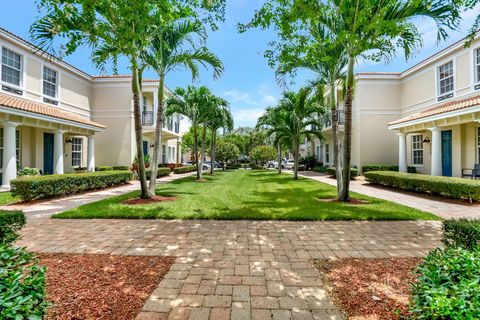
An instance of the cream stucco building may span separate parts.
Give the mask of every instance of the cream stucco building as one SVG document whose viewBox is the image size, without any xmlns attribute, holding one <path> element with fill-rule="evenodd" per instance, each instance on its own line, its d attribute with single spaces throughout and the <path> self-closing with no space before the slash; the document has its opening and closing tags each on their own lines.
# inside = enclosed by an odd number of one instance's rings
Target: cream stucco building
<svg viewBox="0 0 480 320">
<path fill-rule="evenodd" d="M 462 177 L 463 168 L 471 169 L 476 164 L 480 163 L 480 39 L 478 36 L 470 47 L 465 48 L 463 40 L 453 44 L 406 70 L 400 73 L 357 73 L 353 110 L 352 164 L 360 168 L 368 164 L 398 164 L 401 171 L 406 171 L 408 166 L 415 166 L 418 172 L 426 174 Z M 326 140 L 321 143 L 316 141 L 315 152 L 318 160 L 328 165 L 333 165 L 333 144 L 331 134 L 331 127 L 328 123 L 324 129 Z M 344 111 L 340 110 L 340 134 L 343 134 Z M 340 109 L 344 108 L 340 102 Z"/>
<path fill-rule="evenodd" d="M 132 94 L 129 76 L 92 76 L 57 58 L 39 54 L 39 50 L 30 43 L 7 31 L 0 28 L 1 75 L 0 82 L 0 170 L 2 177 L 2 186 L 8 187 L 11 179 L 15 179 L 18 168 L 27 167 L 39 168 L 43 173 L 61 173 L 72 172 L 76 168 L 86 167 L 90 172 L 98 165 L 130 165 L 136 153 L 134 134 Z M 144 80 L 142 86 L 142 120 L 144 132 L 143 147 L 145 153 L 152 153 L 153 135 L 157 104 L 158 81 L 153 80 Z M 180 162 L 180 128 L 184 120 L 178 116 L 168 119 L 162 134 L 162 154 L 161 163 Z"/>
</svg>

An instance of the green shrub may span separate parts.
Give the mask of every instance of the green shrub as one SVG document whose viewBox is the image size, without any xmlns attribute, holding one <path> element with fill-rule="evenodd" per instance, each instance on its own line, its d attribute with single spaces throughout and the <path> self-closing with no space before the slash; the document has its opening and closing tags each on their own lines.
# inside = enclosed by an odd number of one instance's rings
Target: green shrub
<svg viewBox="0 0 480 320">
<path fill-rule="evenodd" d="M 243 166 L 239 163 L 230 163 L 226 165 L 226 169 L 238 169 L 242 167 Z"/>
<path fill-rule="evenodd" d="M 252 162 L 250 163 L 249 163 L 248 167 L 250 167 L 250 168 L 255 170 L 264 169 L 264 167 L 259 164 L 255 163 L 256 162 Z"/>
<path fill-rule="evenodd" d="M 39 169 L 35 168 L 23 167 L 25 168 L 20 169 L 17 174 L 19 177 L 24 176 L 35 176 L 40 174 L 40 173 Z"/>
<path fill-rule="evenodd" d="M 366 165 L 362 166 L 362 173 L 364 173 L 374 171 L 394 171 L 398 172 L 399 170 L 399 166 L 397 165 L 392 165 L 376 164 L 372 164 L 370 165 Z M 416 173 L 416 167 L 410 166 L 409 165 L 407 169 L 408 173 Z"/>
<path fill-rule="evenodd" d="M 18 237 L 17 233 L 26 223 L 26 219 L 24 213 L 21 211 L 14 211 L 0 210 L 0 245 L 4 245 L 9 244 L 15 241 Z"/>
<path fill-rule="evenodd" d="M 416 319 L 480 319 L 480 248 L 476 247 L 471 250 L 467 250 L 461 247 L 448 247 L 444 250 L 438 249 L 430 253 L 416 270 L 417 280 L 412 286 L 411 311 Z"/>
<path fill-rule="evenodd" d="M 327 171 L 328 167 L 324 166 L 315 166 L 313 169 L 313 171 L 321 173 L 327 173 Z"/>
<path fill-rule="evenodd" d="M 23 248 L 16 248 L 6 245 L 0 245 L 0 319 L 36 319 L 41 320 L 46 312 L 47 305 L 45 290 L 45 267 L 38 265 L 38 260 L 33 254 L 29 253 Z"/>
<path fill-rule="evenodd" d="M 123 171 L 131 169 L 127 166 L 119 165 L 115 165 L 117 166 L 112 166 L 112 169 L 115 171 Z"/>
<path fill-rule="evenodd" d="M 393 172 L 380 171 L 376 172 L 369 172 L 364 174 L 366 178 L 370 183 L 384 186 L 404 189 L 419 192 L 434 194 L 459 199 L 466 199 L 480 201 L 480 181 L 476 180 L 448 177 L 431 176 L 427 175 Z"/>
<path fill-rule="evenodd" d="M 461 246 L 468 249 L 471 249 L 477 245 L 480 245 L 480 220 L 456 219 L 446 220 L 443 223 L 443 243 L 448 246 Z"/>
<path fill-rule="evenodd" d="M 17 179 L 11 181 L 12 194 L 20 196 L 24 200 L 30 200 L 44 198 L 49 198 L 73 194 L 90 190 L 101 189 L 110 187 L 126 183 L 134 178 L 130 171 L 104 171 L 102 172 L 94 172 L 78 174 L 69 174 L 51 175 L 32 177 L 25 177 Z"/>
<path fill-rule="evenodd" d="M 95 171 L 111 171 L 113 170 L 113 166 L 99 166 L 95 168 Z"/>
<path fill-rule="evenodd" d="M 335 167 L 330 167 L 326 169 L 326 173 L 330 175 L 335 177 L 336 175 L 336 171 Z M 351 178 L 354 178 L 358 176 L 359 174 L 359 172 L 357 168 L 351 168 L 350 171 Z"/>
<path fill-rule="evenodd" d="M 169 167 L 162 167 L 157 169 L 157 178 L 158 178 L 170 175 L 171 171 Z M 151 175 L 151 169 L 147 169 L 146 172 L 147 179 L 150 179 Z"/>
<path fill-rule="evenodd" d="M 175 174 L 179 174 L 184 173 L 196 171 L 196 166 L 192 165 L 193 166 L 183 166 L 174 168 L 173 171 Z"/>
</svg>

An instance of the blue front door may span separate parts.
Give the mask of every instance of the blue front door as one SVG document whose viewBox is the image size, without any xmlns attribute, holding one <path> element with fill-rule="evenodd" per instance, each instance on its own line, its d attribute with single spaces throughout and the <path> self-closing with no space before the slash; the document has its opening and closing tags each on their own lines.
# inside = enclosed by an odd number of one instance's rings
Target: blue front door
<svg viewBox="0 0 480 320">
<path fill-rule="evenodd" d="M 44 174 L 53 174 L 53 169 L 54 163 L 53 159 L 54 155 L 54 135 L 50 133 L 44 133 L 44 165 L 43 170 Z"/>
<path fill-rule="evenodd" d="M 452 176 L 452 131 L 450 130 L 448 131 L 442 131 L 442 175 L 445 176 Z"/>
<path fill-rule="evenodd" d="M 149 141 L 143 141 L 143 150 L 144 156 L 147 156 L 149 153 Z"/>
</svg>

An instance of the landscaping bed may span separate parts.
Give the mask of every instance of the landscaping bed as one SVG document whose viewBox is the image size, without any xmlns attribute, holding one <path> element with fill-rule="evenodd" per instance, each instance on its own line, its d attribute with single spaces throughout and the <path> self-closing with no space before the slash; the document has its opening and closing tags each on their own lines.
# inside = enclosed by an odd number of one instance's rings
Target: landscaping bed
<svg viewBox="0 0 480 320">
<path fill-rule="evenodd" d="M 415 276 L 412 271 L 422 260 L 418 258 L 361 259 L 346 258 L 335 260 L 318 260 L 315 264 L 328 288 L 330 294 L 338 307 L 348 315 L 350 319 L 402 319 L 409 315 L 410 291 L 410 284 L 415 281 Z"/>
<path fill-rule="evenodd" d="M 141 309 L 146 300 L 155 289 L 174 261 L 173 257 L 160 257 L 96 255 L 56 254 L 40 254 L 40 264 L 47 266 L 46 279 L 47 300 L 51 303 L 47 313 L 46 319 L 130 319 L 134 319 Z"/>
</svg>

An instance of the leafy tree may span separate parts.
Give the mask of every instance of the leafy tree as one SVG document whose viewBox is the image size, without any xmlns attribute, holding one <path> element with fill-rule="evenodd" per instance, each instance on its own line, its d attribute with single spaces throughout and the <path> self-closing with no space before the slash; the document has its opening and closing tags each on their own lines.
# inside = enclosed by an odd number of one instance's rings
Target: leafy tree
<svg viewBox="0 0 480 320">
<path fill-rule="evenodd" d="M 216 156 L 215 151 L 216 149 L 217 131 L 222 128 L 230 131 L 233 130 L 234 123 L 232 114 L 231 113 L 228 102 L 222 98 L 216 97 L 215 106 L 211 113 L 207 122 L 207 126 L 211 133 L 210 153 L 211 163 L 210 174 L 214 175 L 214 165 Z"/>
<path fill-rule="evenodd" d="M 223 71 L 223 64 L 218 58 L 204 46 L 207 36 L 206 30 L 201 21 L 197 20 L 189 20 L 188 17 L 173 22 L 157 33 L 147 51 L 143 56 L 143 60 L 145 64 L 155 70 L 159 77 L 158 98 L 158 106 L 154 137 L 154 148 L 152 162 L 152 176 L 155 178 L 160 156 L 161 137 L 161 133 L 164 122 L 164 85 L 167 74 L 171 71 L 181 67 L 188 69 L 192 75 L 192 80 L 198 79 L 199 73 L 199 65 L 211 66 L 214 72 L 214 77 L 219 77 Z M 156 179 L 150 179 L 149 190 L 153 194 L 155 189 Z"/>
<path fill-rule="evenodd" d="M 216 148 L 216 157 L 223 165 L 223 170 L 225 170 L 225 164 L 230 161 L 232 161 L 238 158 L 240 154 L 240 150 L 238 148 L 234 143 L 227 141 L 222 140 L 217 143 Z"/>
<path fill-rule="evenodd" d="M 194 133 L 196 130 L 197 134 L 197 139 L 200 139 L 199 133 L 200 131 L 198 125 L 195 129 L 193 125 L 189 127 L 189 131 L 187 132 L 183 135 L 181 140 L 182 150 L 187 151 L 194 153 L 194 144 L 195 138 Z M 207 137 L 206 144 L 208 147 L 211 146 L 211 138 L 210 140 L 211 135 L 207 133 Z"/>
<path fill-rule="evenodd" d="M 187 15 L 203 16 L 200 18 L 215 28 L 215 21 L 222 18 L 224 14 L 225 0 L 204 1 L 198 0 L 88 0 L 37 0 L 40 16 L 31 27 L 32 38 L 41 49 L 54 52 L 54 40 L 61 37 L 64 41 L 65 54 L 71 54 L 80 46 L 86 45 L 92 48 L 95 64 L 104 69 L 107 62 L 112 62 L 116 73 L 118 60 L 124 56 L 128 61 L 132 76 L 132 86 L 135 135 L 139 165 L 139 174 L 141 189 L 141 198 L 148 198 L 154 195 L 148 190 L 142 144 L 143 139 L 140 104 L 141 84 L 141 56 L 147 49 L 158 32 L 178 18 Z"/>
<path fill-rule="evenodd" d="M 411 56 L 414 49 L 421 44 L 421 36 L 412 19 L 418 17 L 430 18 L 437 23 L 439 40 L 447 37 L 447 29 L 457 26 L 459 18 L 458 10 L 450 1 L 440 0 L 407 0 L 403 1 L 393 0 L 328 0 L 324 1 L 308 0 L 267 0 L 249 24 L 240 26 L 240 32 L 252 27 L 268 28 L 273 25 L 277 31 L 279 40 L 272 42 L 271 48 L 265 54 L 271 66 L 279 66 L 288 65 L 295 56 L 304 57 L 306 52 L 311 51 L 320 55 L 326 43 L 319 40 L 309 30 L 315 30 L 325 39 L 337 46 L 344 46 L 348 58 L 345 97 L 345 116 L 343 152 L 343 187 L 339 198 L 343 201 L 350 201 L 349 188 L 351 156 L 352 124 L 352 110 L 355 61 L 360 57 L 371 60 L 392 59 L 398 49 L 403 50 L 407 58 Z M 289 49 L 289 54 L 283 54 Z"/>
<path fill-rule="evenodd" d="M 268 161 L 273 160 L 277 157 L 277 152 L 275 148 L 269 145 L 264 145 L 262 146 L 258 146 L 252 149 L 251 154 L 251 159 L 257 161 L 258 161 L 262 164 L 264 164 Z"/>
</svg>

